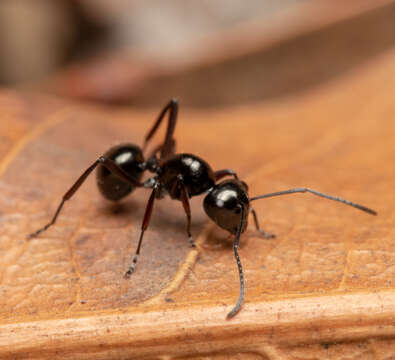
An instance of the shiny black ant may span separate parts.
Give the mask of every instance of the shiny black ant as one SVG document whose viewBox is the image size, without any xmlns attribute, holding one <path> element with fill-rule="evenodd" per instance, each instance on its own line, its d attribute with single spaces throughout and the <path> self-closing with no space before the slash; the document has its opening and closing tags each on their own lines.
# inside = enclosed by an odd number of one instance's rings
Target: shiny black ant
<svg viewBox="0 0 395 360">
<path fill-rule="evenodd" d="M 248 224 L 248 214 L 252 213 L 256 229 L 266 238 L 271 238 L 275 236 L 260 229 L 256 212 L 251 206 L 251 202 L 260 199 L 288 194 L 308 192 L 321 197 L 349 205 L 373 215 L 378 215 L 375 211 L 363 206 L 338 197 L 324 194 L 308 188 L 296 188 L 253 197 L 249 197 L 247 184 L 239 179 L 236 173 L 230 169 L 213 171 L 207 162 L 195 155 L 183 153 L 179 154 L 175 152 L 176 143 L 173 137 L 177 118 L 178 108 L 178 100 L 172 99 L 163 109 L 153 126 L 145 137 L 142 149 L 138 146 L 133 144 L 120 144 L 109 149 L 104 155 L 100 157 L 85 171 L 65 194 L 52 219 L 48 224 L 27 237 L 34 238 L 54 224 L 65 202 L 71 198 L 95 168 L 97 168 L 97 185 L 103 196 L 109 200 L 118 201 L 130 193 L 136 188 L 141 187 L 152 189 L 144 214 L 138 246 L 129 269 L 125 272 L 125 277 L 129 277 L 134 271 L 140 252 L 144 234 L 149 224 L 155 199 L 160 199 L 168 194 L 173 199 L 181 201 L 186 215 L 186 230 L 191 246 L 195 246 L 190 230 L 191 222 L 191 213 L 189 201 L 191 197 L 207 193 L 203 205 L 206 213 L 217 225 L 235 236 L 233 246 L 234 254 L 238 268 L 240 283 L 240 294 L 237 302 L 226 318 L 231 318 L 239 312 L 244 298 L 244 278 L 238 251 L 240 236 L 246 229 Z M 163 144 L 156 146 L 145 161 L 143 153 L 167 113 L 169 114 L 166 134 Z M 141 177 L 146 170 L 156 175 L 141 183 Z M 218 181 L 227 176 L 234 177 L 218 183 Z"/>
</svg>

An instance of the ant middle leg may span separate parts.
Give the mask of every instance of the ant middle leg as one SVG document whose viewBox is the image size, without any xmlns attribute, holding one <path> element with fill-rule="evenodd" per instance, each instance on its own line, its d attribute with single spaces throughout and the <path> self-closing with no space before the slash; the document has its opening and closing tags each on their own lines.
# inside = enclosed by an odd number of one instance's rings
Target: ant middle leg
<svg viewBox="0 0 395 360">
<path fill-rule="evenodd" d="M 41 233 L 45 231 L 50 227 L 54 225 L 66 201 L 71 199 L 71 198 L 77 191 L 94 169 L 100 164 L 106 167 L 110 171 L 118 176 L 123 180 L 137 187 L 144 186 L 139 182 L 131 177 L 121 168 L 110 159 L 109 159 L 102 156 L 97 160 L 89 167 L 84 172 L 71 187 L 64 195 L 53 217 L 50 222 L 41 228 L 27 236 L 28 240 L 32 238 L 36 237 Z"/>
<path fill-rule="evenodd" d="M 250 207 L 250 212 L 251 212 L 253 216 L 256 229 L 256 230 L 266 238 L 268 239 L 273 238 L 277 237 L 275 236 L 277 235 L 266 232 L 262 229 L 260 228 L 258 218 L 255 210 L 253 209 L 255 208 Z"/>
<path fill-rule="evenodd" d="M 131 264 L 128 269 L 124 275 L 124 278 L 128 278 L 134 271 L 140 252 L 144 234 L 149 224 L 153 209 L 154 202 L 157 192 L 159 189 L 159 185 L 160 184 L 156 183 L 153 185 L 153 189 L 147 204 L 142 224 L 140 236 L 137 248 Z"/>
<path fill-rule="evenodd" d="M 187 224 L 186 229 L 188 237 L 191 247 L 196 247 L 196 245 L 193 239 L 190 228 L 191 228 L 191 211 L 190 207 L 188 194 L 184 184 L 182 181 L 179 181 L 179 185 L 181 194 L 181 199 L 183 206 L 187 219 Z"/>
</svg>

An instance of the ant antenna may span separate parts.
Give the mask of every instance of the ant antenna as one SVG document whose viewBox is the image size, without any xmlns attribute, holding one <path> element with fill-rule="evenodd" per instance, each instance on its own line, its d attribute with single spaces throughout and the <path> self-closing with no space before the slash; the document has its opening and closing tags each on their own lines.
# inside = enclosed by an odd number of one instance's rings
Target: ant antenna
<svg viewBox="0 0 395 360">
<path fill-rule="evenodd" d="M 229 319 L 236 315 L 240 310 L 243 302 L 244 296 L 245 291 L 244 278 L 242 267 L 238 253 L 239 241 L 243 226 L 244 214 L 244 208 L 242 205 L 238 205 L 241 211 L 240 214 L 240 222 L 234 241 L 233 247 L 234 253 L 238 268 L 239 273 L 240 285 L 240 292 L 238 300 L 236 304 L 232 310 L 227 314 L 227 318 Z"/>
<path fill-rule="evenodd" d="M 295 193 L 302 193 L 309 192 L 313 194 L 330 200 L 337 201 L 356 208 L 372 215 L 377 215 L 377 212 L 371 209 L 356 203 L 347 200 L 342 198 L 325 194 L 308 188 L 296 188 L 278 192 L 261 195 L 250 198 L 250 201 L 271 197 Z"/>
</svg>

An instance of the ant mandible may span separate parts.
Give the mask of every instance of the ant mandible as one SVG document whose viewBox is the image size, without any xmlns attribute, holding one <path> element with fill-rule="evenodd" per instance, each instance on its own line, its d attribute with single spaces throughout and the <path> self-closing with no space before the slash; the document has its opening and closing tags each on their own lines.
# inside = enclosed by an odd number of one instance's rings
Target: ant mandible
<svg viewBox="0 0 395 360">
<path fill-rule="evenodd" d="M 227 318 L 231 318 L 238 313 L 241 308 L 244 297 L 244 276 L 238 252 L 240 236 L 246 230 L 248 223 L 248 214 L 252 213 L 256 229 L 266 238 L 275 237 L 260 228 L 256 212 L 251 206 L 251 202 L 260 199 L 288 194 L 308 192 L 321 197 L 346 204 L 373 215 L 378 215 L 375 211 L 363 206 L 341 198 L 329 195 L 307 188 L 296 188 L 257 196 L 249 197 L 247 184 L 239 179 L 236 173 L 230 169 L 213 171 L 208 163 L 196 155 L 184 153 L 179 154 L 175 152 L 176 143 L 173 138 L 178 112 L 178 103 L 176 99 L 172 99 L 162 110 L 153 126 L 145 137 L 142 149 L 138 146 L 130 143 L 120 144 L 109 149 L 104 155 L 99 157 L 78 179 L 64 195 L 51 221 L 46 225 L 28 236 L 29 239 L 37 236 L 54 224 L 65 202 L 71 198 L 96 167 L 97 169 L 97 185 L 102 195 L 109 200 L 118 201 L 130 193 L 136 188 L 141 187 L 152 189 L 144 214 L 139 241 L 131 264 L 124 276 L 129 277 L 134 271 L 140 252 L 144 234 L 149 224 L 155 199 L 160 199 L 168 194 L 173 199 L 181 201 L 186 215 L 186 230 L 191 247 L 195 246 L 190 230 L 191 222 L 191 213 L 189 201 L 191 197 L 207 193 L 203 203 L 204 209 L 208 216 L 220 227 L 226 230 L 234 236 L 233 249 L 239 273 L 240 289 L 238 301 L 231 311 L 227 314 Z M 154 148 L 145 161 L 143 153 L 168 112 L 168 123 L 164 143 Z M 141 183 L 142 174 L 147 170 L 155 175 Z M 227 176 L 234 177 L 218 183 L 218 181 Z"/>
</svg>

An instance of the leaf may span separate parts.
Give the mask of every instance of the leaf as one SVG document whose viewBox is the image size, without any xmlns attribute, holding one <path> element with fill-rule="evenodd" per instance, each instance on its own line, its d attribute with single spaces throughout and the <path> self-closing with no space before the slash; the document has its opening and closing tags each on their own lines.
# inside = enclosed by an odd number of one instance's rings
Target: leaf
<svg viewBox="0 0 395 360">
<path fill-rule="evenodd" d="M 194 199 L 192 205 L 193 231 L 200 250 L 190 250 L 185 232 L 185 220 L 181 204 L 167 199 L 157 202 L 135 274 L 128 280 L 121 278 L 134 253 L 148 192 L 140 189 L 120 205 L 110 204 L 100 197 L 92 176 L 65 208 L 56 225 L 38 238 L 27 242 L 26 235 L 44 224 L 53 213 L 62 195 L 83 170 L 112 145 L 126 140 L 139 143 L 163 104 L 148 112 L 83 105 L 30 95 L 1 94 L 2 116 L 11 126 L 1 130 L 6 143 L 2 151 L 0 186 L 0 255 L 1 259 L 0 312 L 0 357 L 59 358 L 153 358 L 162 354 L 178 356 L 230 353 L 248 358 L 333 358 L 393 354 L 395 299 L 393 279 L 395 265 L 393 191 L 395 144 L 394 103 L 392 99 L 395 55 L 392 51 L 337 81 L 318 88 L 313 92 L 282 101 L 221 110 L 199 111 L 181 107 L 176 135 L 179 152 L 195 153 L 208 160 L 214 169 L 231 167 L 249 184 L 250 194 L 256 195 L 302 185 L 352 200 L 376 209 L 380 216 L 373 217 L 343 205 L 306 195 L 293 195 L 254 202 L 263 229 L 276 233 L 277 239 L 263 239 L 256 234 L 252 225 L 242 237 L 240 253 L 246 276 L 246 300 L 241 312 L 230 322 L 224 318 L 237 299 L 239 283 L 230 240 L 209 221 L 202 210 L 202 197 Z"/>
</svg>

